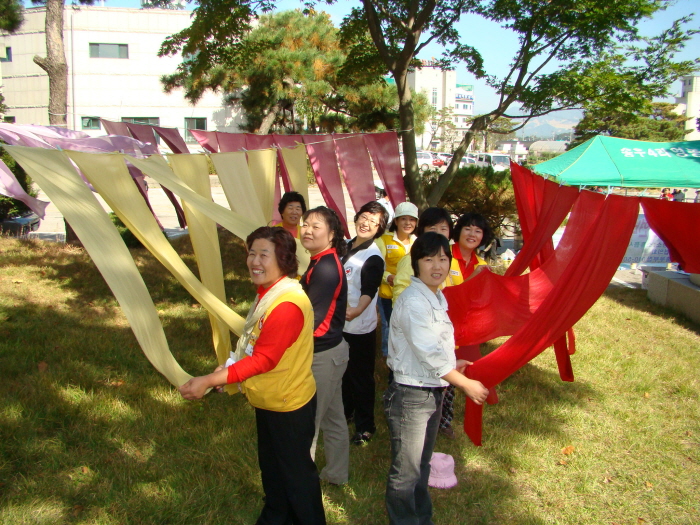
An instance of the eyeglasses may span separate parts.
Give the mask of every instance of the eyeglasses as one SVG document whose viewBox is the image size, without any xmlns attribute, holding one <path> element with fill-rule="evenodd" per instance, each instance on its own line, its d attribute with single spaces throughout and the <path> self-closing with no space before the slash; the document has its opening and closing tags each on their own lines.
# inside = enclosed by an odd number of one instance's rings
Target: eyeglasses
<svg viewBox="0 0 700 525">
<path fill-rule="evenodd" d="M 372 226 L 376 226 L 375 227 L 379 225 L 379 222 L 375 220 L 371 217 L 365 214 L 359 215 L 358 222 L 363 222 L 368 223 Z"/>
</svg>

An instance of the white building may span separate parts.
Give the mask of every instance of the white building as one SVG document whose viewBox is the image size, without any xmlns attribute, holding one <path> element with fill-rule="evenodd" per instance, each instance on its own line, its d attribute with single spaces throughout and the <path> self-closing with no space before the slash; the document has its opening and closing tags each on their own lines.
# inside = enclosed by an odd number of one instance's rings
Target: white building
<svg viewBox="0 0 700 525">
<path fill-rule="evenodd" d="M 427 96 L 428 102 L 437 112 L 447 108 L 452 108 L 455 100 L 456 82 L 456 72 L 452 70 L 443 70 L 430 61 L 423 61 L 423 66 L 408 73 L 407 80 L 409 87 L 417 93 L 423 92 Z M 441 144 L 440 136 L 442 132 L 438 127 L 438 122 L 428 122 L 425 131 L 422 135 L 416 135 L 416 147 L 420 150 L 430 150 L 439 149 Z"/>
<path fill-rule="evenodd" d="M 185 128 L 227 131 L 238 131 L 239 115 L 223 104 L 221 95 L 207 92 L 194 107 L 185 99 L 180 88 L 166 95 L 160 82 L 160 75 L 174 73 L 181 60 L 180 56 L 158 57 L 157 53 L 165 38 L 189 26 L 191 22 L 191 12 L 174 10 L 114 8 L 82 6 L 78 8 L 66 7 L 64 14 L 64 41 L 68 70 L 68 128 L 83 131 L 95 136 L 105 134 L 98 119 L 141 123 L 178 128 L 188 142 L 195 142 Z M 6 52 L 6 58 L 0 60 L 4 98 L 6 106 L 5 121 L 21 124 L 48 124 L 49 76 L 32 60 L 35 55 L 46 56 L 44 24 L 45 7 L 26 9 L 24 26 L 16 33 L 0 35 L 0 48 Z"/>
<path fill-rule="evenodd" d="M 458 84 L 455 91 L 454 110 L 454 121 L 457 133 L 460 139 L 469 130 L 469 123 L 474 114 L 474 90 L 473 85 L 468 85 Z"/>
<path fill-rule="evenodd" d="M 677 111 L 680 114 L 684 114 L 689 120 L 685 124 L 686 130 L 693 130 L 686 135 L 684 140 L 700 140 L 700 132 L 697 128 L 698 122 L 700 118 L 700 76 L 686 76 L 681 79 L 682 84 L 680 96 L 676 97 Z"/>
</svg>

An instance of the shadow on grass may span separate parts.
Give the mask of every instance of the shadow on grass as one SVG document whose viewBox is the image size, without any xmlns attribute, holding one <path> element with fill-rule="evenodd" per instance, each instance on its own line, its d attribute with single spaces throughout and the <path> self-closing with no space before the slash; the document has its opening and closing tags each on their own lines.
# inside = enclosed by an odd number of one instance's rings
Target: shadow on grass
<svg viewBox="0 0 700 525">
<path fill-rule="evenodd" d="M 16 242 L 23 249 L 2 253 L 2 265 L 33 268 L 39 278 L 55 282 L 64 290 L 75 292 L 73 300 L 76 304 L 83 302 L 92 305 L 116 304 L 116 300 L 89 256 L 83 249 L 71 246 L 37 241 L 25 240 Z M 219 238 L 225 282 L 226 295 L 232 305 L 249 302 L 255 293 L 254 288 L 250 282 L 245 262 L 246 252 L 244 243 L 226 230 L 219 230 Z M 192 297 L 172 275 L 144 248 L 130 250 L 135 262 L 150 293 L 154 303 L 164 302 L 173 303 L 193 301 Z M 189 236 L 183 236 L 171 241 L 172 245 L 195 276 L 199 275 Z"/>
<path fill-rule="evenodd" d="M 653 303 L 648 299 L 646 290 L 642 290 L 610 287 L 605 291 L 604 296 L 622 305 L 641 312 L 647 312 L 653 315 L 666 319 L 671 320 L 675 323 L 693 332 L 700 336 L 700 326 L 676 311 Z"/>
<path fill-rule="evenodd" d="M 253 523 L 260 510 L 262 492 L 259 482 L 253 412 L 241 396 L 214 395 L 199 403 L 184 403 L 177 392 L 154 371 L 137 346 L 129 328 L 108 328 L 100 319 L 88 320 L 78 312 L 59 312 L 26 304 L 16 306 L 9 321 L 4 324 L 10 335 L 0 343 L 0 368 L 5 379 L 0 388 L 0 523 Z M 171 342 L 172 350 L 185 369 L 196 374 L 210 371 L 214 360 L 207 332 L 207 320 L 202 316 L 199 330 L 191 329 L 191 337 Z M 201 341 L 199 347 L 188 347 L 188 339 Z M 64 347 L 65 341 L 79 341 L 79 346 Z M 33 320 L 15 325 L 15 319 Z"/>
</svg>

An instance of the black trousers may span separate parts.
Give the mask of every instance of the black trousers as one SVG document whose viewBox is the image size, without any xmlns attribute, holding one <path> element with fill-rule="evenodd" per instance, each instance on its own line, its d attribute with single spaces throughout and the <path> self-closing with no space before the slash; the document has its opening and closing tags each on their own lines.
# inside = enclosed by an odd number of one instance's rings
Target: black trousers
<svg viewBox="0 0 700 525">
<path fill-rule="evenodd" d="M 255 408 L 258 439 L 258 456 L 265 496 L 265 504 L 256 525 L 325 525 L 326 523 L 317 468 L 310 455 L 310 450 L 315 430 L 316 395 L 308 403 L 299 409 L 289 412 L 277 412 Z"/>
<path fill-rule="evenodd" d="M 366 334 L 352 334 L 344 332 L 343 337 L 349 345 L 349 360 L 342 384 L 343 403 L 346 417 L 354 417 L 356 433 L 368 432 L 373 433 L 376 431 L 374 417 L 375 387 L 374 373 L 376 344 L 376 329 Z"/>
</svg>

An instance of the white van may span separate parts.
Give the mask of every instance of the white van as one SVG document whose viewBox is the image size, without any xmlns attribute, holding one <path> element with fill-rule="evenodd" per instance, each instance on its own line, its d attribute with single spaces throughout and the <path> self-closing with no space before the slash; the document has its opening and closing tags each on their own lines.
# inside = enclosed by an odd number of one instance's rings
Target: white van
<svg viewBox="0 0 700 525">
<path fill-rule="evenodd" d="M 504 154 L 478 153 L 476 160 L 476 165 L 480 167 L 486 167 L 491 166 L 496 172 L 505 170 L 510 168 L 510 158 L 508 155 Z"/>
</svg>

